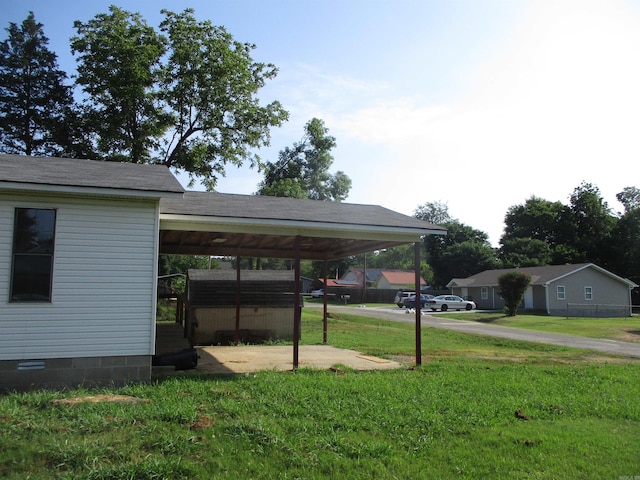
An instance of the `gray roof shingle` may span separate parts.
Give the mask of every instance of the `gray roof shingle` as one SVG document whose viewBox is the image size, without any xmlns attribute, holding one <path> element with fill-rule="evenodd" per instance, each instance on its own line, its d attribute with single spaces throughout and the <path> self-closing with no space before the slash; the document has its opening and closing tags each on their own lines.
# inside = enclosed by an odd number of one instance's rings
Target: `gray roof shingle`
<svg viewBox="0 0 640 480">
<path fill-rule="evenodd" d="M 449 283 L 459 287 L 497 286 L 499 277 L 505 273 L 516 271 L 531 276 L 531 285 L 543 285 L 585 268 L 593 268 L 625 283 L 634 284 L 630 281 L 622 278 L 592 263 L 582 263 L 580 264 L 571 264 L 540 266 L 489 270 L 484 271 L 466 278 L 455 278 Z"/>
<path fill-rule="evenodd" d="M 113 189 L 167 193 L 183 193 L 184 189 L 167 167 L 160 165 L 151 165 L 50 157 L 38 157 L 8 154 L 0 154 L 0 182 L 4 182 L 20 184 L 51 185 L 70 187 Z"/>
<path fill-rule="evenodd" d="M 445 228 L 379 206 L 277 197 L 218 193 L 212 192 L 186 192 L 182 199 L 168 198 L 161 200 L 160 209 L 161 214 L 171 214 L 250 219 L 283 220 L 339 224 L 405 228 L 436 231 L 446 233 Z"/>
</svg>

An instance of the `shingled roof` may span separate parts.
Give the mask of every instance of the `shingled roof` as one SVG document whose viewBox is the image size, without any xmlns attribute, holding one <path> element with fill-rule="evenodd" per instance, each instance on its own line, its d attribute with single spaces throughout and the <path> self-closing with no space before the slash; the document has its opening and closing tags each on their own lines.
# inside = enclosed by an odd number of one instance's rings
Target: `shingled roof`
<svg viewBox="0 0 640 480">
<path fill-rule="evenodd" d="M 183 198 L 161 199 L 160 214 L 173 214 L 194 216 L 215 217 L 219 219 L 252 219 L 315 223 L 361 225 L 408 229 L 415 229 L 425 233 L 446 233 L 444 228 L 385 208 L 380 206 L 265 196 L 231 194 L 210 192 L 186 192 Z"/>
<path fill-rule="evenodd" d="M 411 271 L 401 270 L 382 270 L 380 274 L 381 276 L 385 277 L 389 284 L 397 285 L 406 284 L 406 285 L 411 284 L 415 285 L 415 273 Z M 420 276 L 420 285 L 426 285 L 426 281 Z"/>
<path fill-rule="evenodd" d="M 206 192 L 186 192 L 183 198 L 160 199 L 160 237 L 162 253 L 243 256 L 274 258 L 291 258 L 295 249 L 295 238 L 304 239 L 299 247 L 301 258 L 320 260 L 334 259 L 418 241 L 423 235 L 446 234 L 445 228 L 378 206 L 263 196 L 229 194 Z"/>
<path fill-rule="evenodd" d="M 182 194 L 184 190 L 178 181 L 167 167 L 159 165 L 146 165 L 127 163 L 48 157 L 39 157 L 9 154 L 0 154 L 0 186 L 6 188 L 63 187 L 71 189 L 76 188 L 83 190 L 96 188 L 111 191 L 121 190 L 143 192 L 156 192 L 164 194 Z"/>
<path fill-rule="evenodd" d="M 530 285 L 544 285 L 586 268 L 592 268 L 632 286 L 636 285 L 632 282 L 622 278 L 592 263 L 582 263 L 580 264 L 569 264 L 501 269 L 491 270 L 484 271 L 466 278 L 453 278 L 446 287 L 472 287 L 497 286 L 499 277 L 506 273 L 516 271 L 520 273 L 526 274 L 531 277 Z"/>
</svg>

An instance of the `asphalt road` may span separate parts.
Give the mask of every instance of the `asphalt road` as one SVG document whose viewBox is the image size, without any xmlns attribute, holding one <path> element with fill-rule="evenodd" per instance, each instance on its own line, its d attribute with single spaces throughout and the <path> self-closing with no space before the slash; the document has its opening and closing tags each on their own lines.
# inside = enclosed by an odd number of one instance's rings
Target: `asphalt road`
<svg viewBox="0 0 640 480">
<path fill-rule="evenodd" d="M 593 350 L 623 356 L 640 358 L 640 343 L 635 343 L 604 339 L 599 339 L 563 334 L 559 334 L 486 324 L 470 321 L 458 320 L 441 317 L 436 313 L 423 314 L 420 321 L 423 326 L 453 330 L 468 333 L 541 343 L 559 345 L 568 347 Z M 401 321 L 409 323 L 415 323 L 415 312 L 407 313 L 405 309 L 386 307 L 368 307 L 358 308 L 329 305 L 328 311 L 342 311 L 347 313 L 362 314 L 370 317 Z M 309 304 L 305 306 L 321 307 L 323 305 Z"/>
</svg>

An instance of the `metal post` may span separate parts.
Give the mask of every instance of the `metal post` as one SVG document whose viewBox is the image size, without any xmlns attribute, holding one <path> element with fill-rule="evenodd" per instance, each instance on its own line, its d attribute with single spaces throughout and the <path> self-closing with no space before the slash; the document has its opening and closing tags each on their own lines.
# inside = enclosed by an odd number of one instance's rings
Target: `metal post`
<svg viewBox="0 0 640 480">
<path fill-rule="evenodd" d="M 366 301 L 367 279 L 367 270 L 366 257 L 366 253 L 364 253 L 363 266 L 363 288 L 360 305 L 362 307 L 364 306 Z"/>
<path fill-rule="evenodd" d="M 239 344 L 240 314 L 240 280 L 241 282 L 240 273 L 240 257 L 236 256 L 236 296 L 235 300 L 236 305 L 235 320 L 235 345 L 238 346 Z"/>
<path fill-rule="evenodd" d="M 296 236 L 295 241 L 294 282 L 295 280 L 294 291 L 294 312 L 293 341 L 293 369 L 296 370 L 299 364 L 299 351 L 300 329 L 301 314 L 300 295 L 300 247 L 301 241 L 300 236 Z"/>
<path fill-rule="evenodd" d="M 323 344 L 327 344 L 328 316 L 328 306 L 327 301 L 328 297 L 327 286 L 327 262 L 328 261 L 324 260 L 323 265 L 323 277 L 324 281 L 323 296 Z"/>
<path fill-rule="evenodd" d="M 420 286 L 420 254 L 421 242 L 419 241 L 414 244 L 415 254 L 415 261 L 414 259 L 416 293 L 415 300 L 415 318 L 416 352 L 416 365 L 419 366 L 422 364 L 421 347 L 421 309 Z"/>
</svg>

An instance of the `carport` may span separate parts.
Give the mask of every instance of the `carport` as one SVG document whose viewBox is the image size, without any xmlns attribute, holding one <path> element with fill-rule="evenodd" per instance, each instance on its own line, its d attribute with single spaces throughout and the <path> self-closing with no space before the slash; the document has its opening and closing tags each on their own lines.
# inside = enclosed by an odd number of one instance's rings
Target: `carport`
<svg viewBox="0 0 640 480">
<path fill-rule="evenodd" d="M 226 194 L 211 192 L 186 192 L 182 199 L 163 198 L 160 203 L 159 250 L 161 254 L 176 254 L 293 259 L 295 275 L 295 299 L 293 361 L 294 369 L 298 367 L 300 311 L 300 260 L 324 261 L 324 278 L 328 261 L 411 243 L 415 244 L 415 265 L 416 285 L 420 284 L 420 254 L 421 238 L 426 235 L 445 235 L 446 229 L 379 206 L 261 196 Z M 416 312 L 416 364 L 421 365 L 420 308 Z M 325 288 L 324 309 L 324 340 L 326 344 L 327 322 L 327 301 Z M 241 274 L 238 268 L 237 279 L 239 284 Z"/>
</svg>

